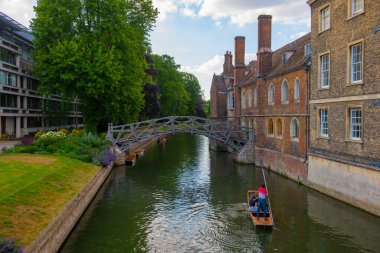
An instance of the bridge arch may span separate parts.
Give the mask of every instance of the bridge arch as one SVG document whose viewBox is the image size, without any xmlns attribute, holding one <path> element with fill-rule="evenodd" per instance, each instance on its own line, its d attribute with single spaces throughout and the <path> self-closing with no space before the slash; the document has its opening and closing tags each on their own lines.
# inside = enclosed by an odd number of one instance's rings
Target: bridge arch
<svg viewBox="0 0 380 253">
<path fill-rule="evenodd" d="M 230 124 L 226 122 L 213 120 L 194 116 L 169 116 L 171 117 L 166 117 L 128 124 L 115 126 L 109 123 L 107 137 L 113 144 L 118 146 L 122 151 L 126 152 L 145 140 L 154 137 L 158 137 L 162 135 L 168 135 L 178 133 L 187 133 L 203 135 L 216 140 L 228 146 L 237 152 L 241 151 L 247 142 L 251 141 L 250 134 L 254 130 L 251 128 Z"/>
</svg>

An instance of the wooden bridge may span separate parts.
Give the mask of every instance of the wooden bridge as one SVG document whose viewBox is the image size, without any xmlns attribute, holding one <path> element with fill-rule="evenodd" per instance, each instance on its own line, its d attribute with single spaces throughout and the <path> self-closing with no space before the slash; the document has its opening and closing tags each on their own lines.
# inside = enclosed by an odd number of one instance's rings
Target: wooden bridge
<svg viewBox="0 0 380 253">
<path fill-rule="evenodd" d="M 245 145 L 249 141 L 253 141 L 253 130 L 249 128 L 237 125 L 233 125 L 225 122 L 212 120 L 205 118 L 190 116 L 171 116 L 169 117 L 161 118 L 128 124 L 124 125 L 114 126 L 110 123 L 108 128 L 107 139 L 111 140 L 113 144 L 118 146 L 122 151 L 126 152 L 141 142 L 149 138 L 178 133 L 187 133 L 203 135 L 216 140 L 232 148 L 234 151 L 239 152 Z"/>
</svg>

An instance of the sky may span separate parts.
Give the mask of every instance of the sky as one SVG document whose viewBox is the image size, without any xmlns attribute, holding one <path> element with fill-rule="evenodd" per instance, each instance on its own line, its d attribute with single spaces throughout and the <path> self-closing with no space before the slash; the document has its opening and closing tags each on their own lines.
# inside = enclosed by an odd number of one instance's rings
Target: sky
<svg viewBox="0 0 380 253">
<path fill-rule="evenodd" d="M 175 58 L 176 63 L 181 65 L 181 70 L 192 73 L 198 78 L 206 99 L 210 98 L 210 88 L 213 75 L 222 73 L 225 51 L 231 51 L 234 55 L 234 36 L 246 36 L 246 64 L 250 61 L 256 59 L 257 45 L 257 17 L 261 14 L 267 14 L 272 15 L 272 50 L 275 50 L 311 31 L 310 30 L 310 7 L 306 4 L 306 0 L 153 0 L 153 4 L 157 7 L 160 12 L 154 29 L 150 36 L 153 54 L 166 54 Z M 35 16 L 33 8 L 38 0 L 0 0 L 0 10 L 22 24 L 28 27 L 31 19 Z"/>
</svg>

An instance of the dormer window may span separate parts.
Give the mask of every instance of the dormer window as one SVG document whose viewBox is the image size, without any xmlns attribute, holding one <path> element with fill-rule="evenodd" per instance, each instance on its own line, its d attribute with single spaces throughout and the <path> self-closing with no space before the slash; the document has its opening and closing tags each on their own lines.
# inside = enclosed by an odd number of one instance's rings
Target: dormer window
<svg viewBox="0 0 380 253">
<path fill-rule="evenodd" d="M 293 52 L 289 51 L 284 53 L 283 53 L 281 57 L 282 63 L 286 63 L 293 54 Z"/>
<path fill-rule="evenodd" d="M 309 56 L 311 53 L 311 43 L 309 43 L 305 45 L 305 56 Z"/>
</svg>

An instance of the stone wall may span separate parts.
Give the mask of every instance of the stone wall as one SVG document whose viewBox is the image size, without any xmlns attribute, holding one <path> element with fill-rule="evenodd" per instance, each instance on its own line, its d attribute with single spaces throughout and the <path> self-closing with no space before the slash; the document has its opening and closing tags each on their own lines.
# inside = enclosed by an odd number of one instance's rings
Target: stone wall
<svg viewBox="0 0 380 253">
<path fill-rule="evenodd" d="M 61 211 L 61 212 L 41 233 L 25 250 L 26 253 L 53 253 L 57 252 L 63 243 L 94 197 L 108 176 L 112 169 L 113 164 L 104 168 L 100 168 L 89 183 L 85 186 L 82 189 Z"/>
<path fill-rule="evenodd" d="M 311 187 L 331 196 L 380 216 L 380 170 L 365 168 L 353 164 L 349 164 L 331 160 L 319 156 L 309 155 L 309 164 L 308 183 Z"/>
<path fill-rule="evenodd" d="M 263 166 L 269 168 L 277 173 L 282 174 L 296 181 L 300 181 L 306 183 L 308 172 L 308 165 L 307 160 L 296 157 L 279 152 L 274 150 L 262 148 L 256 148 L 255 154 L 256 156 L 256 166 L 261 166 L 261 161 Z"/>
</svg>

